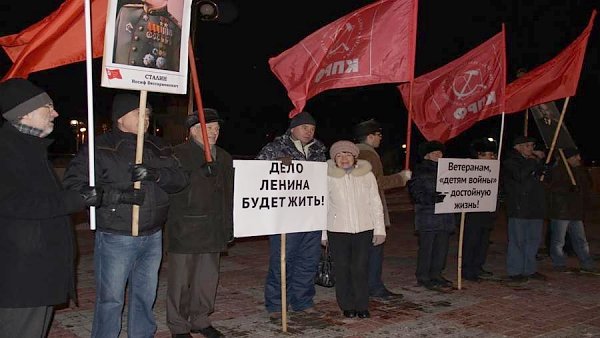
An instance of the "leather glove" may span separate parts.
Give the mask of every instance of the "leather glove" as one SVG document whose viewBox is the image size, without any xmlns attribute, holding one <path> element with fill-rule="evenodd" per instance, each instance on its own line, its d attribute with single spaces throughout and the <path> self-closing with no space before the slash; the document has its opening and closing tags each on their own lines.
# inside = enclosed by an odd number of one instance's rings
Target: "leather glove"
<svg viewBox="0 0 600 338">
<path fill-rule="evenodd" d="M 100 206 L 102 202 L 103 194 L 103 189 L 100 187 L 94 187 L 88 186 L 86 187 L 85 187 L 80 190 L 80 194 L 83 199 L 86 206 L 87 207 L 93 206 L 96 207 Z"/>
<path fill-rule="evenodd" d="M 439 203 L 443 202 L 446 196 L 445 194 L 438 192 L 434 196 L 434 203 Z"/>
<path fill-rule="evenodd" d="M 207 162 L 203 164 L 201 168 L 203 173 L 205 177 L 213 177 L 217 176 L 217 163 L 214 161 L 210 162 Z"/>
<path fill-rule="evenodd" d="M 111 207 L 115 206 L 119 204 L 138 205 L 142 205 L 144 201 L 145 197 L 145 193 L 141 190 L 132 188 L 128 188 L 130 189 L 124 190 L 112 189 L 104 193 L 102 204 L 102 206 L 107 206 Z"/>
<path fill-rule="evenodd" d="M 382 244 L 385 242 L 386 236 L 387 235 L 373 235 L 373 241 L 372 239 L 373 246 L 377 246 Z"/>
<path fill-rule="evenodd" d="M 292 165 L 292 158 L 290 156 L 286 156 L 278 159 L 283 165 L 288 166 Z"/>
<path fill-rule="evenodd" d="M 580 186 L 578 185 L 572 185 L 569 187 L 569 191 L 572 192 L 573 192 L 577 193 L 581 191 Z"/>
<path fill-rule="evenodd" d="M 135 164 L 130 166 L 131 178 L 131 182 L 141 181 L 145 181 L 158 182 L 160 178 L 159 170 L 154 168 L 147 167 L 142 164 Z"/>
<path fill-rule="evenodd" d="M 543 175 L 545 180 L 550 178 L 551 171 L 551 167 L 547 165 L 544 165 L 536 169 L 532 172 L 532 174 L 536 179 L 540 179 Z"/>
</svg>

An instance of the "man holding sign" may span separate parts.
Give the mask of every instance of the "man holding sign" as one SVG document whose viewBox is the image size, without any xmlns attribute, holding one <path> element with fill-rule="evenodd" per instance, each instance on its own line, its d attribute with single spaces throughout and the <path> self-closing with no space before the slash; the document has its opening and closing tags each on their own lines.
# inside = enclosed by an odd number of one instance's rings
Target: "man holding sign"
<svg viewBox="0 0 600 338">
<path fill-rule="evenodd" d="M 415 228 L 418 233 L 418 251 L 416 277 L 419 285 L 432 290 L 452 288 L 452 283 L 443 277 L 442 273 L 445 268 L 449 245 L 449 238 L 455 229 L 455 215 L 450 213 L 442 214 L 435 214 L 435 204 L 443 202 L 445 195 L 436 191 L 438 160 L 443 157 L 445 146 L 436 140 L 419 144 L 418 153 L 422 160 L 416 167 L 413 175 L 408 184 L 410 194 L 415 206 Z"/>
<path fill-rule="evenodd" d="M 94 263 L 96 286 L 96 296 L 92 337 L 118 337 L 121 330 L 121 322 L 126 284 L 129 288 L 128 335 L 134 337 L 152 337 L 157 328 L 152 310 L 156 296 L 159 269 L 162 256 L 162 227 L 166 220 L 169 206 L 169 193 L 174 193 L 187 186 L 187 178 L 172 155 L 172 149 L 156 136 L 147 134 L 144 139 L 143 164 L 132 165 L 135 160 L 139 110 L 139 98 L 131 94 L 118 94 L 114 99 L 112 108 L 113 130 L 99 137 L 96 143 L 96 183 L 105 187 L 103 206 L 97 210 L 97 230 L 95 234 Z M 88 185 L 88 150 L 85 146 L 70 163 L 65 174 L 64 185 L 75 190 Z M 139 236 L 132 236 L 132 205 L 139 205 Z M 133 189 L 134 181 L 142 181 L 140 190 Z M 145 131 L 149 124 L 147 111 L 145 123 Z"/>
<path fill-rule="evenodd" d="M 286 235 L 287 279 L 287 289 L 288 303 L 294 311 L 316 312 L 313 299 L 315 293 L 314 278 L 316 274 L 321 248 L 321 231 L 290 233 Z M 316 120 L 307 112 L 301 112 L 291 119 L 288 131 L 262 148 L 257 157 L 260 160 L 280 160 L 286 165 L 291 164 L 292 160 L 326 162 L 326 147 L 322 142 L 314 139 Z M 265 306 L 271 318 L 276 319 L 281 317 L 281 270 L 280 266 L 281 248 L 280 235 L 270 235 L 269 239 L 270 251 L 269 268 L 265 286 Z"/>
</svg>

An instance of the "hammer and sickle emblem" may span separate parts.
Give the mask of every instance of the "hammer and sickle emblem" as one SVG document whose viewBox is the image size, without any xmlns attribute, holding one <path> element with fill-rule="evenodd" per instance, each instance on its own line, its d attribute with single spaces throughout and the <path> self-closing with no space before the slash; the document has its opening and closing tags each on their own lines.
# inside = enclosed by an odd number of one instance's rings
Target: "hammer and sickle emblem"
<svg viewBox="0 0 600 338">
<path fill-rule="evenodd" d="M 337 46 L 333 46 L 328 53 L 328 55 L 337 54 L 341 48 L 343 52 L 347 52 L 351 49 L 348 46 L 347 42 L 349 42 L 352 33 L 354 29 L 353 25 L 347 22 L 343 26 L 338 28 L 330 38 L 330 39 L 335 40 L 342 40 Z"/>
<path fill-rule="evenodd" d="M 475 85 L 471 85 L 471 81 L 477 80 L 477 77 L 480 77 L 480 73 L 479 70 L 469 70 L 464 72 L 462 76 L 455 78 L 453 82 L 452 88 L 453 92 L 457 97 L 460 100 L 474 93 L 477 89 L 486 87 L 483 84 L 479 83 Z M 457 78 L 464 79 L 464 84 L 463 82 L 462 87 L 457 89 L 457 85 L 456 80 Z"/>
</svg>

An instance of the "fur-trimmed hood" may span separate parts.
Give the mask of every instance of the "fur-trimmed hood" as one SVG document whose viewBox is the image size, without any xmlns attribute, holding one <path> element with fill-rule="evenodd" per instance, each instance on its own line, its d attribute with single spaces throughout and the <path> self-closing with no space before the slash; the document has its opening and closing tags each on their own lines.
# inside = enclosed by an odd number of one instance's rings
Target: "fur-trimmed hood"
<svg viewBox="0 0 600 338">
<path fill-rule="evenodd" d="M 356 176 L 362 176 L 372 171 L 372 167 L 370 163 L 365 160 L 357 159 L 356 165 L 354 169 L 350 173 L 351 175 Z M 336 166 L 334 160 L 330 159 L 327 160 L 328 170 L 328 176 L 337 178 L 342 177 L 346 174 L 345 170 Z"/>
</svg>

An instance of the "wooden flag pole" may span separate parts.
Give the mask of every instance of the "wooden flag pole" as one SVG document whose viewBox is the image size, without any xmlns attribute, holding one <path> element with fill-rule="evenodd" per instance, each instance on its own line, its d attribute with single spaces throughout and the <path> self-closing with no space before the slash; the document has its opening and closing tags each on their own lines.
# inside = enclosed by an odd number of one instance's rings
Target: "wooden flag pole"
<svg viewBox="0 0 600 338">
<path fill-rule="evenodd" d="M 462 212 L 461 214 L 460 229 L 459 234 L 458 255 L 458 262 L 457 266 L 458 270 L 457 277 L 457 288 L 460 290 L 462 286 L 462 260 L 463 242 L 464 230 L 465 216 L 465 212 Z"/>
<path fill-rule="evenodd" d="M 576 186 L 577 184 L 574 177 L 572 170 L 564 154 L 563 149 L 559 148 L 558 151 L 562 160 L 564 164 L 573 186 Z"/>
<path fill-rule="evenodd" d="M 528 123 L 529 109 L 528 107 L 525 111 L 524 124 L 524 132 L 523 134 L 526 138 L 528 135 Z"/>
<path fill-rule="evenodd" d="M 412 135 L 412 105 L 413 85 L 413 81 L 411 81 L 409 85 L 409 102 L 407 122 L 406 141 L 406 147 L 405 164 L 404 169 L 408 170 L 409 169 L 410 159 L 411 139 Z"/>
<path fill-rule="evenodd" d="M 563 108 L 555 131 L 553 137 L 552 143 L 547 156 L 545 163 L 549 163 L 559 135 L 564 118 L 569 101 L 570 97 L 567 97 L 563 105 Z"/>
<path fill-rule="evenodd" d="M 286 281 L 287 277 L 286 268 L 286 234 L 281 234 L 280 239 L 281 246 L 280 253 L 280 268 L 281 274 L 280 272 L 281 297 L 282 331 L 287 333 L 287 294 L 286 289 L 287 291 Z"/>
<path fill-rule="evenodd" d="M 563 105 L 563 110 L 562 108 L 561 114 L 557 123 L 557 126 L 553 136 L 553 138 L 550 149 L 549 149 L 545 162 L 547 164 L 550 162 L 552 154 L 556 144 L 561 128 L 569 101 L 570 97 L 567 97 Z M 540 182 L 544 180 L 544 177 L 543 174 L 540 178 Z"/>
<path fill-rule="evenodd" d="M 146 111 L 147 91 L 143 89 L 140 93 L 140 101 L 138 117 L 138 127 L 137 132 L 136 147 L 135 164 L 141 164 L 143 159 L 143 149 L 144 137 L 146 126 L 145 127 L 146 117 Z M 140 206 L 134 204 L 132 210 L 132 236 L 138 236 L 139 224 L 139 212 Z M 134 184 L 134 189 L 141 189 L 141 182 L 137 180 Z"/>
</svg>

